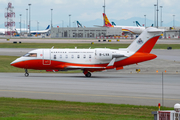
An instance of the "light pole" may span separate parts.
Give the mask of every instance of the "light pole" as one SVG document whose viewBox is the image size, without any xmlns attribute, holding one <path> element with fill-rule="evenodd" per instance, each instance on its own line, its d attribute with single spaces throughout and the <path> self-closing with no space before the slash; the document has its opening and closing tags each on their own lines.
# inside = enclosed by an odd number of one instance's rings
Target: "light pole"
<svg viewBox="0 0 180 120">
<path fill-rule="evenodd" d="M 154 27 L 156 27 L 156 4 L 154 4 L 154 9 L 155 7 L 154 14 Z"/>
<path fill-rule="evenodd" d="M 157 1 L 157 29 L 158 27 L 158 10 L 159 12 L 158 7 L 158 0 Z"/>
<path fill-rule="evenodd" d="M 37 20 L 37 31 L 39 31 L 39 22 Z"/>
<path fill-rule="evenodd" d="M 22 14 L 20 14 L 20 36 L 21 34 L 21 18 Z"/>
<path fill-rule="evenodd" d="M 162 10 L 163 6 L 160 6 L 161 10 L 161 28 L 162 26 Z"/>
<path fill-rule="evenodd" d="M 26 9 L 26 34 L 28 31 L 28 9 Z"/>
<path fill-rule="evenodd" d="M 51 9 L 51 29 L 53 27 L 52 22 L 52 13 L 53 9 Z"/>
<path fill-rule="evenodd" d="M 105 13 L 105 0 L 104 1 L 104 7 L 103 5 L 104 11 L 104 15 Z M 104 23 L 104 27 L 105 25 L 105 19 L 103 21 Z"/>
<path fill-rule="evenodd" d="M 145 29 L 146 27 L 146 15 L 144 15 L 145 19 Z"/>
<path fill-rule="evenodd" d="M 175 15 L 173 15 L 173 26 L 175 29 Z"/>
<path fill-rule="evenodd" d="M 71 27 L 71 17 L 70 19 L 71 15 L 70 13 L 69 16 L 69 27 Z"/>
<path fill-rule="evenodd" d="M 64 21 L 62 20 L 61 19 L 62 23 L 62 27 L 64 27 Z"/>
<path fill-rule="evenodd" d="M 27 4 L 29 5 L 29 36 L 30 34 L 31 29 L 31 25 L 30 12 L 30 8 L 31 4 Z"/>
</svg>

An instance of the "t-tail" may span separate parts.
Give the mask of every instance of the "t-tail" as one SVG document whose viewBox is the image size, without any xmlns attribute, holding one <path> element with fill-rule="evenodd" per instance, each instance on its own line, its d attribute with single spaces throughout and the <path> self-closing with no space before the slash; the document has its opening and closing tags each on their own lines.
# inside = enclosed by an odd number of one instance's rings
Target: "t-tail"
<svg viewBox="0 0 180 120">
<path fill-rule="evenodd" d="M 153 27 L 148 27 L 150 28 L 145 29 L 138 38 L 135 39 L 131 45 L 129 45 L 129 47 L 127 49 L 132 52 L 137 52 L 146 53 L 150 53 L 156 43 L 163 31 L 162 29 L 158 29 Z"/>
<path fill-rule="evenodd" d="M 105 27 L 114 27 L 110 22 L 107 17 L 105 13 L 103 13 L 103 18 L 105 22 Z"/>
</svg>

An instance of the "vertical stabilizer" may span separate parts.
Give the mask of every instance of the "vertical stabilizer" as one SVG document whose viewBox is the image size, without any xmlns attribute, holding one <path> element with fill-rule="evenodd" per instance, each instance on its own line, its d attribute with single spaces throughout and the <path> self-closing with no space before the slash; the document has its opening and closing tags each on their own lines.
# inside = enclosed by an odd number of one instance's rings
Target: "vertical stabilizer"
<svg viewBox="0 0 180 120">
<path fill-rule="evenodd" d="M 78 27 L 82 27 L 82 26 L 79 21 L 77 21 L 77 25 Z"/>
<path fill-rule="evenodd" d="M 105 21 L 105 26 L 108 27 L 114 27 L 110 22 L 107 17 L 105 13 L 103 13 L 103 18 Z"/>
<path fill-rule="evenodd" d="M 150 53 L 156 43 L 163 31 L 163 30 L 152 27 L 150 27 L 146 29 L 139 35 L 139 37 L 134 40 L 130 45 L 128 48 L 129 51 L 137 52 Z"/>
<path fill-rule="evenodd" d="M 51 27 L 50 26 L 49 24 L 45 30 L 47 30 Z"/>
<path fill-rule="evenodd" d="M 137 26 L 137 27 L 141 27 L 141 26 L 138 21 L 135 21 Z"/>
</svg>

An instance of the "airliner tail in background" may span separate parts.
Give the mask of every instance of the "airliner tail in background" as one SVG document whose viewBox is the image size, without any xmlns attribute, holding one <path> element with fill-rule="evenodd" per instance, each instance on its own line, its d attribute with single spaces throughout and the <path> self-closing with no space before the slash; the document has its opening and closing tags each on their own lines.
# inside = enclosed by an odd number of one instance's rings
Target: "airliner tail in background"
<svg viewBox="0 0 180 120">
<path fill-rule="evenodd" d="M 141 34 L 145 29 L 145 27 L 137 26 L 138 27 L 134 26 L 113 26 L 110 22 L 105 13 L 103 13 L 103 18 L 105 22 L 105 27 L 121 27 L 124 34 L 129 34 L 127 33 L 136 34 Z"/>
</svg>

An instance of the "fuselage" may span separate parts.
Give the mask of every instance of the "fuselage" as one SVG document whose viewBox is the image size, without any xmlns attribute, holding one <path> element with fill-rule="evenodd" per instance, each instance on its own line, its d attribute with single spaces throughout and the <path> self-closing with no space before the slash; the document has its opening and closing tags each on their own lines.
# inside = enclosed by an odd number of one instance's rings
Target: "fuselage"
<svg viewBox="0 0 180 120">
<path fill-rule="evenodd" d="M 131 26 L 113 26 L 116 27 L 121 27 L 123 32 L 129 32 L 135 34 L 141 34 L 145 29 L 145 27 L 141 27 Z"/>
<path fill-rule="evenodd" d="M 143 53 L 136 53 L 129 51 L 126 49 L 117 50 L 107 49 L 37 49 L 32 51 L 31 51 L 25 55 L 17 59 L 11 63 L 11 65 L 17 67 L 27 69 L 48 70 L 59 70 L 88 69 L 93 72 L 94 71 L 99 71 L 104 70 L 110 68 L 107 67 L 113 58 L 117 58 L 116 59 L 111 69 L 115 69 L 113 68 L 119 69 L 123 66 L 136 63 L 141 62 L 148 60 L 153 59 L 157 56 L 156 55 Z"/>
</svg>

